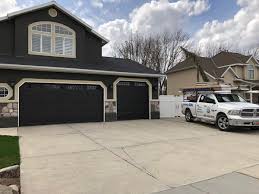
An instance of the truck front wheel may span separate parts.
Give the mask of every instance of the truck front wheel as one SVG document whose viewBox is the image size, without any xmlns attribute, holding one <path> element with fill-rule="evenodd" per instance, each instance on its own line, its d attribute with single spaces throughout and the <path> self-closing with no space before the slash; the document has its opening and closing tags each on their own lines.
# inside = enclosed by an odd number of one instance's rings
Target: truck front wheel
<svg viewBox="0 0 259 194">
<path fill-rule="evenodd" d="M 226 115 L 222 114 L 219 114 L 217 117 L 216 124 L 218 128 L 222 131 L 228 131 L 230 128 L 229 121 Z"/>
<path fill-rule="evenodd" d="M 193 116 L 190 110 L 188 108 L 185 112 L 185 118 L 187 122 L 193 122 Z"/>
</svg>

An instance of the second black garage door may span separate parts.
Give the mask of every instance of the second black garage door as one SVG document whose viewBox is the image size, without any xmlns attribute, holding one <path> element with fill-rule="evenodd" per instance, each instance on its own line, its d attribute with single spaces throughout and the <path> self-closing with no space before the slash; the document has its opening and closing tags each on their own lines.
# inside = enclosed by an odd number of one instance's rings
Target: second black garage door
<svg viewBox="0 0 259 194">
<path fill-rule="evenodd" d="M 103 103 L 103 90 L 100 86 L 96 85 L 80 85 L 58 84 L 47 84 L 29 83 L 25 83 L 20 89 L 19 100 L 20 98 L 19 117 L 20 126 L 33 125 L 51 124 L 66 123 L 89 122 L 94 122 L 103 121 L 103 114 L 104 108 Z"/>
<path fill-rule="evenodd" d="M 146 83 L 138 82 L 128 82 L 122 81 L 117 84 L 117 119 L 120 120 L 125 120 L 144 119 L 148 119 L 149 117 L 149 91 L 148 86 Z"/>
</svg>

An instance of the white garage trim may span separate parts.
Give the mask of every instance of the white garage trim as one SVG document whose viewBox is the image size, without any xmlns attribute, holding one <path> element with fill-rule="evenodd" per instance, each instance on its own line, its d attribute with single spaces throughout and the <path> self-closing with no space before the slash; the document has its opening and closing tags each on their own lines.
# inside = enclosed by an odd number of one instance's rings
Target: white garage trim
<svg viewBox="0 0 259 194">
<path fill-rule="evenodd" d="M 122 81 L 135 82 L 142 82 L 147 84 L 149 89 L 149 119 L 151 119 L 151 109 L 152 93 L 152 86 L 151 82 L 147 79 L 133 78 L 125 78 L 121 77 L 117 79 L 116 79 L 114 83 L 113 84 L 113 100 L 116 101 L 116 113 L 118 113 L 117 100 L 117 84 Z"/>
<path fill-rule="evenodd" d="M 102 83 L 104 82 L 98 81 L 92 81 L 74 80 L 67 80 L 49 79 L 38 79 L 24 78 L 15 85 L 15 100 L 19 102 L 19 93 L 20 87 L 26 83 L 40 83 L 47 84 L 45 83 L 63 84 L 73 84 L 90 85 L 98 85 L 102 87 L 103 89 L 104 96 L 103 97 L 104 100 L 103 105 L 103 118 L 105 123 L 105 102 L 107 99 L 107 87 Z M 18 102 L 18 126 L 20 126 L 19 123 L 19 113 L 20 105 Z"/>
</svg>

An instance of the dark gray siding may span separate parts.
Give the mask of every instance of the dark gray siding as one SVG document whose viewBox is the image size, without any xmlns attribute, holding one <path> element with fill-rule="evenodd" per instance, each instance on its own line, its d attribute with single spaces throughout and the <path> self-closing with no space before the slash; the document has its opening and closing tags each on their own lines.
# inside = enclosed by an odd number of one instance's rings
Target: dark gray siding
<svg viewBox="0 0 259 194">
<path fill-rule="evenodd" d="M 9 55 L 14 53 L 14 56 L 28 58 L 32 60 L 36 60 L 40 58 L 49 58 L 49 60 L 53 60 L 53 59 L 61 61 L 64 60 L 73 62 L 78 61 L 82 64 L 93 63 L 100 59 L 102 55 L 102 40 L 95 36 L 82 25 L 56 8 L 58 11 L 58 16 L 54 18 L 50 17 L 48 13 L 50 7 L 44 9 L 21 15 L 10 20 L 6 22 L 1 22 L 0 25 L 1 44 L 0 47 L 0 55 Z M 28 55 L 28 26 L 32 23 L 40 21 L 50 21 L 60 23 L 69 27 L 73 29 L 76 33 L 76 42 L 77 46 L 76 51 L 77 59 L 69 59 L 48 57 L 44 57 Z"/>
<path fill-rule="evenodd" d="M 13 21 L 7 21 L 3 22 L 0 22 L 0 55 L 12 56 L 13 55 L 14 41 L 13 36 L 14 38 L 14 25 Z"/>
<path fill-rule="evenodd" d="M 108 92 L 107 90 L 108 99 L 112 99 L 113 97 L 113 82 L 119 77 L 115 76 L 106 75 L 80 74 L 59 73 L 45 72 L 26 71 L 6 70 L 0 70 L 0 83 L 7 83 L 11 86 L 14 87 L 17 82 L 24 78 L 28 78 L 49 79 L 54 79 L 75 80 L 82 80 L 97 81 L 101 81 L 106 85 Z M 152 98 L 154 99 L 158 99 L 158 79 L 156 78 L 146 78 L 151 82 L 152 86 L 152 94 L 153 94 Z"/>
</svg>

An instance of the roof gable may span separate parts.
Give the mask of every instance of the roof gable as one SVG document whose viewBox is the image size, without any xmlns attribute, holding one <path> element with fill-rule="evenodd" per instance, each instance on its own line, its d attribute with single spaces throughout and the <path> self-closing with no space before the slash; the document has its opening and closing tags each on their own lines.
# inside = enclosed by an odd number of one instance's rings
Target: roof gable
<svg viewBox="0 0 259 194">
<path fill-rule="evenodd" d="M 252 55 L 247 61 L 246 63 L 248 63 L 252 60 L 254 63 L 259 64 L 258 60 Z"/>
<path fill-rule="evenodd" d="M 26 14 L 32 12 L 33 12 L 50 7 L 54 7 L 68 16 L 83 26 L 94 35 L 102 40 L 103 45 L 107 44 L 110 41 L 104 37 L 94 30 L 93 29 L 91 26 L 86 23 L 81 19 L 73 14 L 69 11 L 60 5 L 55 1 L 51 1 L 51 2 L 46 3 L 32 7 L 28 8 L 18 11 L 8 14 L 7 15 L 7 16 L 0 18 L 0 21 L 3 21 L 11 19 L 19 16 L 20 15 Z"/>
<path fill-rule="evenodd" d="M 233 68 L 229 66 L 221 76 L 223 78 L 229 71 L 233 76 L 234 77 L 239 78 L 239 77 L 233 69 Z"/>
<path fill-rule="evenodd" d="M 223 51 L 212 57 L 212 59 L 218 67 L 220 67 L 234 64 L 238 64 L 242 63 L 244 64 L 248 61 L 251 56 L 248 56 L 237 53 Z"/>
<path fill-rule="evenodd" d="M 248 60 L 253 58 L 258 64 L 258 62 L 252 55 L 248 56 L 237 53 L 223 51 L 211 58 L 203 57 L 198 57 L 200 65 L 205 72 L 216 78 L 220 78 L 225 74 L 223 73 L 228 72 L 228 70 L 231 70 L 234 75 L 238 77 L 237 75 L 232 68 L 230 69 L 229 68 L 230 65 L 237 64 L 245 64 L 249 61 Z M 195 65 L 193 61 L 189 58 L 187 58 L 187 59 L 179 63 L 175 66 L 166 72 L 167 74 L 191 68 L 195 68 Z"/>
</svg>

